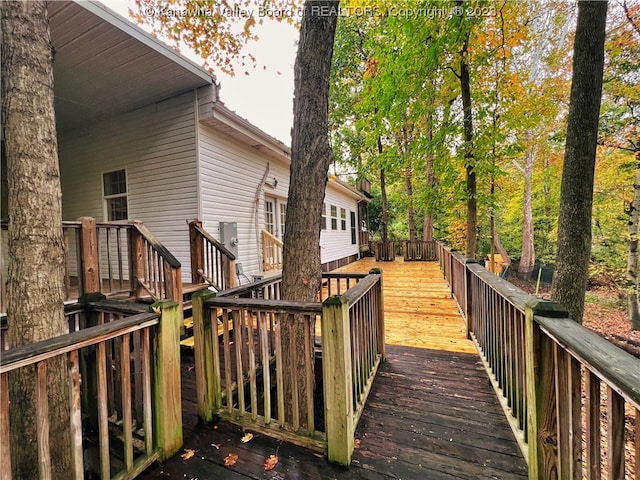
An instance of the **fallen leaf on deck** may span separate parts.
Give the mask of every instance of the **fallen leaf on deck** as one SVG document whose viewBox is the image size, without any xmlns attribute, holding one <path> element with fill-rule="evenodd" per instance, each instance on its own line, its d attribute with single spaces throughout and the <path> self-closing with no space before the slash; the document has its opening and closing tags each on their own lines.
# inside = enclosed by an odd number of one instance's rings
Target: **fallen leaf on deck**
<svg viewBox="0 0 640 480">
<path fill-rule="evenodd" d="M 246 443 L 253 439 L 253 434 L 249 432 L 248 432 L 241 438 L 242 442 Z"/>
<path fill-rule="evenodd" d="M 360 448 L 361 441 L 359 440 L 361 439 L 354 439 L 354 448 L 356 449 Z"/>
<path fill-rule="evenodd" d="M 153 312 L 157 314 L 160 314 L 161 312 L 161 308 L 159 307 L 153 306 L 151 307 Z"/>
<path fill-rule="evenodd" d="M 238 455 L 234 453 L 230 453 L 225 457 L 224 462 L 225 462 L 224 465 L 227 466 L 233 466 L 236 462 L 238 458 Z"/>
<path fill-rule="evenodd" d="M 185 449 L 185 453 L 181 455 L 181 457 L 183 460 L 187 460 L 195 455 L 195 451 L 191 449 Z"/>
<path fill-rule="evenodd" d="M 218 450 L 220 449 L 221 444 L 210 444 Z"/>
<path fill-rule="evenodd" d="M 265 461 L 264 466 L 264 470 L 269 471 L 267 470 L 272 470 L 277 465 L 278 461 L 278 456 L 276 455 L 270 455 L 268 459 Z"/>
<path fill-rule="evenodd" d="M 195 366 L 194 365 L 190 365 L 189 367 L 188 365 L 188 371 L 190 371 L 194 370 Z"/>
</svg>

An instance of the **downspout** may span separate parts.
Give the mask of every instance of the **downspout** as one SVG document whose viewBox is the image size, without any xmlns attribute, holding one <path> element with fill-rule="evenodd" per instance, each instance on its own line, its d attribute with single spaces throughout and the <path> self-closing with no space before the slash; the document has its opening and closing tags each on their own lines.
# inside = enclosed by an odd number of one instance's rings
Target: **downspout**
<svg viewBox="0 0 640 480">
<path fill-rule="evenodd" d="M 261 239 L 260 232 L 258 215 L 259 211 L 259 205 L 262 194 L 264 190 L 264 184 L 266 180 L 270 170 L 270 164 L 271 163 L 267 162 L 265 171 L 261 180 L 257 188 L 254 200 L 254 219 L 256 242 L 257 249 L 259 262 L 259 272 L 263 274 L 263 261 L 261 245 Z"/>
</svg>

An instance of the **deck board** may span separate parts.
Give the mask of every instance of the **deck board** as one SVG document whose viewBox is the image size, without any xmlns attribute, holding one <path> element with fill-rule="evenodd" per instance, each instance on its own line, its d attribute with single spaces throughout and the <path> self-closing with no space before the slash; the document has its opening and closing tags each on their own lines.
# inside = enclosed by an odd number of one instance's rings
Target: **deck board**
<svg viewBox="0 0 640 480">
<path fill-rule="evenodd" d="M 392 345 L 402 345 L 459 352 L 476 353 L 476 349 L 472 341 L 467 338 L 465 323 L 460 314 L 456 302 L 451 297 L 450 291 L 436 262 L 405 262 L 401 259 L 391 262 L 378 262 L 369 257 L 336 270 L 347 272 L 368 272 L 373 268 L 380 268 L 383 273 L 386 343 Z"/>
<path fill-rule="evenodd" d="M 387 362 L 381 365 L 355 436 L 360 442 L 348 470 L 328 463 L 322 456 L 305 449 L 258 434 L 248 443 L 241 442 L 244 432 L 237 426 L 224 422 L 206 426 L 198 423 L 196 412 L 195 375 L 192 355 L 183 355 L 183 412 L 185 448 L 195 450 L 195 455 L 186 461 L 176 456 L 146 473 L 142 479 L 207 479 L 211 478 L 238 479 L 361 479 L 376 480 L 399 479 L 527 479 L 527 468 L 473 344 L 467 339 L 463 321 L 435 263 L 376 263 L 367 259 L 342 268 L 343 271 L 366 271 L 374 267 L 383 267 L 387 344 Z M 278 455 L 279 463 L 272 471 L 265 471 L 262 464 L 272 454 Z M 224 459 L 228 453 L 236 453 L 239 459 L 234 466 L 224 467 Z M 406 287 L 406 278 L 412 278 L 412 284 Z"/>
</svg>

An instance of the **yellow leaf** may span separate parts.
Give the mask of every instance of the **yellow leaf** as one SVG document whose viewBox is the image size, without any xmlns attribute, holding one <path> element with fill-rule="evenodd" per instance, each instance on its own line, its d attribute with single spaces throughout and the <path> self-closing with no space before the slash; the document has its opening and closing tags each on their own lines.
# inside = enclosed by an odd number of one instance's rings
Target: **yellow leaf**
<svg viewBox="0 0 640 480">
<path fill-rule="evenodd" d="M 190 449 L 185 449 L 185 453 L 181 455 L 181 457 L 183 460 L 187 460 L 194 456 L 195 452 L 194 450 Z"/>
<path fill-rule="evenodd" d="M 360 448 L 361 441 L 359 440 L 361 439 L 354 439 L 354 448 L 356 449 Z"/>
<path fill-rule="evenodd" d="M 276 455 L 270 455 L 268 459 L 267 458 L 264 464 L 264 470 L 272 470 L 277 465 L 278 461 L 278 456 Z"/>
<path fill-rule="evenodd" d="M 151 307 L 153 312 L 157 314 L 160 314 L 161 312 L 161 308 L 159 307 L 153 306 Z"/>
<path fill-rule="evenodd" d="M 236 462 L 238 458 L 238 455 L 234 453 L 230 453 L 225 457 L 224 461 L 224 465 L 227 466 L 233 466 Z"/>
<path fill-rule="evenodd" d="M 253 434 L 249 432 L 248 432 L 241 438 L 242 442 L 246 443 L 253 439 Z"/>
</svg>

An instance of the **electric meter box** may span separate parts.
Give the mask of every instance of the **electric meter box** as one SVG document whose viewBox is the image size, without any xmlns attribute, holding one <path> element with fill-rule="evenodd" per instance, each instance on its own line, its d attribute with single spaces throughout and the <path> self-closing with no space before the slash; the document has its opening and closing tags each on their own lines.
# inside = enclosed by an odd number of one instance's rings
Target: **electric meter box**
<svg viewBox="0 0 640 480">
<path fill-rule="evenodd" d="M 220 237 L 220 241 L 229 251 L 235 255 L 236 259 L 238 258 L 238 241 L 237 222 L 220 222 L 219 225 Z"/>
</svg>

